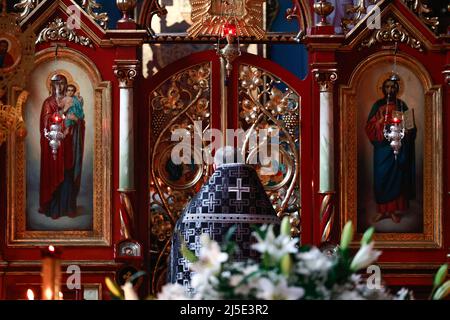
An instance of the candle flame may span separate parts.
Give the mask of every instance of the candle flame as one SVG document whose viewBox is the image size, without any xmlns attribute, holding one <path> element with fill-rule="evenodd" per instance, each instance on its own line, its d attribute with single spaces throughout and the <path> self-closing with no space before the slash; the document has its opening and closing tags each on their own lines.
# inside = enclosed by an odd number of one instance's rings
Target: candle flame
<svg viewBox="0 0 450 320">
<path fill-rule="evenodd" d="M 28 300 L 34 300 L 34 292 L 30 289 L 28 289 L 27 292 L 27 296 Z"/>
<path fill-rule="evenodd" d="M 49 252 L 50 251 L 51 252 L 55 252 L 55 247 L 51 245 L 48 247 Z"/>
<path fill-rule="evenodd" d="M 52 300 L 53 298 L 53 293 L 51 289 L 49 288 L 48 287 L 45 291 L 45 296 L 47 300 Z"/>
<path fill-rule="evenodd" d="M 62 300 L 63 300 L 63 294 L 60 290 L 59 292 L 59 299 Z"/>
</svg>

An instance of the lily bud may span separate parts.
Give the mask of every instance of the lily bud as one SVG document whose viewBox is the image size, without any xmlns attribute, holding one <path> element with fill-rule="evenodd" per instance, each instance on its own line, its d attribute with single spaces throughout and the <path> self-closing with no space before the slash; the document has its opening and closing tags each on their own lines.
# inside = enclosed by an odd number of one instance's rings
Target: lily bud
<svg viewBox="0 0 450 320">
<path fill-rule="evenodd" d="M 285 235 L 290 237 L 291 235 L 291 226 L 288 215 L 287 217 L 286 215 L 282 220 L 281 225 L 281 235 Z"/>
<path fill-rule="evenodd" d="M 442 284 L 445 280 L 447 276 L 448 272 L 448 264 L 445 264 L 441 266 L 435 276 L 434 281 L 434 288 L 436 288 Z"/>
<path fill-rule="evenodd" d="M 442 300 L 446 298 L 450 293 L 450 279 L 443 284 L 443 285 L 438 288 L 433 296 L 433 300 Z"/>
<path fill-rule="evenodd" d="M 293 265 L 292 256 L 291 258 L 290 254 L 287 254 L 283 256 L 281 260 L 281 271 L 283 275 L 287 277 L 290 275 Z"/>
<path fill-rule="evenodd" d="M 350 221 L 348 221 L 345 225 L 342 232 L 340 245 L 341 249 L 347 249 L 349 245 L 353 238 L 354 231 L 353 230 L 352 222 Z"/>
<path fill-rule="evenodd" d="M 361 247 L 353 259 L 351 265 L 350 264 L 350 269 L 355 272 L 361 269 L 365 268 L 375 262 L 381 254 L 381 251 L 375 250 L 373 250 L 375 242 L 374 244 L 373 240 L 370 244 L 366 244 L 361 246 Z"/>
<path fill-rule="evenodd" d="M 361 245 L 368 244 L 372 241 L 373 236 L 375 229 L 374 227 L 369 227 L 371 228 L 367 229 L 363 236 L 361 240 Z"/>
</svg>

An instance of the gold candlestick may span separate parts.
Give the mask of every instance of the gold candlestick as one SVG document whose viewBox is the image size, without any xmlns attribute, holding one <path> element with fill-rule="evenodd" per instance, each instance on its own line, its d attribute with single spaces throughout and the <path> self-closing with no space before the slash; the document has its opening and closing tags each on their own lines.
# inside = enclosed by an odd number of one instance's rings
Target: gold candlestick
<svg viewBox="0 0 450 320">
<path fill-rule="evenodd" d="M 42 270 L 41 274 L 42 278 L 42 300 L 60 300 L 60 295 L 61 269 L 61 252 L 54 247 L 50 246 L 42 250 Z"/>
</svg>

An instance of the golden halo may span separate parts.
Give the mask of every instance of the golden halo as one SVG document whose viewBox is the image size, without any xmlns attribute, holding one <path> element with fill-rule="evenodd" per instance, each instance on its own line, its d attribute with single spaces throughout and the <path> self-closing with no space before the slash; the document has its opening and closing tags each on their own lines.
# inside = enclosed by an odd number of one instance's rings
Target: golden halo
<svg viewBox="0 0 450 320">
<path fill-rule="evenodd" d="M 52 72 L 48 75 L 46 83 L 49 94 L 50 96 L 51 94 L 51 79 L 54 75 L 59 74 L 60 74 L 66 77 L 68 86 L 69 85 L 73 85 L 75 86 L 78 93 L 80 92 L 80 88 L 78 84 L 74 81 L 72 75 L 68 72 L 65 70 L 57 70 L 53 72 Z"/>
<path fill-rule="evenodd" d="M 376 87 L 378 96 L 379 96 L 384 99 L 384 95 L 382 90 L 382 86 L 384 81 L 392 76 L 392 72 L 386 72 L 380 76 L 377 82 L 377 86 Z M 403 95 L 404 91 L 404 83 L 403 78 L 399 75 L 400 76 L 400 80 L 398 81 L 399 85 L 399 91 L 397 95 L 399 98 Z"/>
</svg>

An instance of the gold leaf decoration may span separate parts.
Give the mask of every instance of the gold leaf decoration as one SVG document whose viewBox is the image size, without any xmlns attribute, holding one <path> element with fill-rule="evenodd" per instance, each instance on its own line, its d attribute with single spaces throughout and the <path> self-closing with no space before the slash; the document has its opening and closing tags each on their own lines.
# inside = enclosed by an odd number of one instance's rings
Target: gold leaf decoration
<svg viewBox="0 0 450 320">
<path fill-rule="evenodd" d="M 423 52 L 423 46 L 422 42 L 412 37 L 406 29 L 398 22 L 394 20 L 395 19 L 390 16 L 380 29 L 375 31 L 370 37 L 362 42 L 360 46 L 360 50 L 365 47 L 369 48 L 377 43 L 390 42 L 398 42 L 407 44 L 413 48 Z"/>
<path fill-rule="evenodd" d="M 75 42 L 74 43 L 93 48 L 93 44 L 91 40 L 87 37 L 83 36 L 78 36 L 75 31 L 75 29 L 72 29 L 67 26 L 67 23 L 60 18 L 58 18 L 54 21 L 49 23 L 48 27 L 44 28 L 40 33 L 36 41 L 36 44 L 52 41 L 60 41 L 60 40 L 64 41 Z"/>
<path fill-rule="evenodd" d="M 102 6 L 95 1 L 97 0 L 83 0 L 81 5 L 88 15 L 91 16 L 94 20 L 98 22 L 100 26 L 104 29 L 107 29 L 109 18 L 107 13 L 97 13 L 93 11 L 96 9 L 100 9 Z"/>
<path fill-rule="evenodd" d="M 191 17 L 193 24 L 187 31 L 189 35 L 194 38 L 203 35 L 221 36 L 224 25 L 228 23 L 236 25 L 237 35 L 243 37 L 254 37 L 261 40 L 265 34 L 265 30 L 262 28 L 263 24 L 263 6 L 264 0 L 190 0 L 192 8 Z"/>
</svg>

